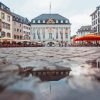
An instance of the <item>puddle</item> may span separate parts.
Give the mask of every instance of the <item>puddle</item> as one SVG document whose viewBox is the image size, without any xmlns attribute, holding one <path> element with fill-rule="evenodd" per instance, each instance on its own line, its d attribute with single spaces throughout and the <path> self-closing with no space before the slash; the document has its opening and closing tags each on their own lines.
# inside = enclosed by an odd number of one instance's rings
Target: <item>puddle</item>
<svg viewBox="0 0 100 100">
<path fill-rule="evenodd" d="M 10 96 L 11 95 L 14 93 L 16 93 L 15 97 L 16 97 L 16 95 L 20 97 L 18 93 L 17 94 L 16 91 L 20 93 L 24 92 L 23 96 L 29 93 L 29 95 L 31 95 L 34 97 L 27 99 L 30 100 L 80 100 L 81 97 L 81 100 L 99 100 L 100 98 L 100 82 L 95 79 L 92 75 L 89 75 L 90 71 L 91 72 L 93 71 L 89 69 L 91 65 L 90 62 L 85 62 L 95 60 L 98 58 L 100 58 L 100 48 L 94 48 L 96 47 L 90 48 L 92 47 L 86 48 L 71 48 L 71 46 L 69 50 L 69 48 L 24 48 L 15 48 L 17 49 L 12 48 L 8 48 L 8 50 L 7 50 L 3 48 L 0 49 L 0 59 L 3 59 L 6 57 L 6 58 L 10 63 L 11 64 L 15 65 L 20 64 L 22 68 L 23 67 L 29 66 L 38 68 L 45 67 L 50 67 L 48 68 L 54 67 L 59 69 L 61 67 L 71 67 L 72 71 L 68 77 L 65 77 L 58 81 L 49 81 L 44 82 L 42 81 L 37 77 L 29 75 L 28 77 L 21 77 L 14 73 L 12 74 L 0 74 L 0 99 L 1 100 L 1 96 L 5 94 L 9 94 L 5 91 L 10 91 L 9 93 L 11 92 Z M 8 65 L 2 66 L 1 60 L 0 61 L 1 66 L 0 64 L 1 69 L 7 68 Z M 2 86 L 3 82 L 6 83 L 8 82 L 10 84 L 5 84 L 6 88 Z M 14 91 L 12 94 L 11 90 L 12 91 Z M 8 98 L 4 99 L 7 100 L 7 99 Z M 95 63 L 94 66 L 95 68 Z M 89 57 L 88 55 L 89 53 Z"/>
</svg>

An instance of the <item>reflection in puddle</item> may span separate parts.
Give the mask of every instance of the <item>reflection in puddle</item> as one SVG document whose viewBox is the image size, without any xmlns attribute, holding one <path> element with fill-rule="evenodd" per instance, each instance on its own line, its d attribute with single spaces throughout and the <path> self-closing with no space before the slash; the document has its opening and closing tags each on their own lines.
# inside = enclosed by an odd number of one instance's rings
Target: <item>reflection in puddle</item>
<svg viewBox="0 0 100 100">
<path fill-rule="evenodd" d="M 99 58 L 100 48 L 81 48 L 76 48 L 78 47 L 74 48 L 29 48 L 15 48 L 17 49 L 8 48 L 8 50 L 2 48 L 1 50 L 0 48 L 0 69 L 7 70 L 8 66 L 7 64 L 2 64 L 2 61 L 5 57 L 5 63 L 6 61 L 10 62 L 9 64 L 13 64 L 13 66 L 11 65 L 12 66 L 9 65 L 9 70 L 11 66 L 11 69 L 18 64 L 22 65 L 20 66 L 22 67 L 29 66 L 37 68 L 41 68 L 47 66 L 57 68 L 59 69 L 61 67 L 71 67 L 72 71 L 68 77 L 65 77 L 57 81 L 45 81 L 47 82 L 42 81 L 37 77 L 30 75 L 26 77 L 22 77 L 17 74 L 10 72 L 10 74 L 5 74 L 0 73 L 0 88 L 2 93 L 0 93 L 0 100 L 3 100 L 1 97 L 2 94 L 6 97 L 5 95 L 9 95 L 5 92 L 10 91 L 19 91 L 19 95 L 17 92 L 14 96 L 18 98 L 20 93 L 21 95 L 23 91 L 24 92 L 27 92 L 28 95 L 28 92 L 30 96 L 29 97 L 33 96 L 35 98 L 29 98 L 25 100 L 80 100 L 81 97 L 81 100 L 100 100 L 100 84 L 98 80 L 97 82 L 93 75 L 90 75 L 91 70 L 89 69 L 91 64 L 86 64 L 86 61 L 91 61 L 96 59 Z M 1 84 L 3 84 L 7 85 L 7 88 L 3 87 L 2 86 Z M 23 98 L 25 98 L 26 93 L 24 93 Z"/>
<path fill-rule="evenodd" d="M 58 81 L 42 82 L 39 78 L 31 76 L 31 75 L 22 79 L 22 80 L 18 82 L 13 85 L 8 87 L 7 90 L 12 90 L 23 91 L 32 92 L 34 94 L 35 98 L 35 100 L 67 100 L 65 99 L 71 100 L 75 100 L 75 97 L 78 100 L 80 100 L 80 97 L 85 97 L 81 99 L 83 100 L 94 100 L 95 97 L 95 100 L 99 100 L 100 84 L 100 83 L 99 83 L 94 79 L 95 78 L 90 76 L 88 77 L 87 77 L 80 73 L 75 75 L 75 73 L 73 70 L 71 74 L 69 77 L 66 77 Z M 81 70 L 82 72 L 82 69 L 78 69 Z"/>
</svg>

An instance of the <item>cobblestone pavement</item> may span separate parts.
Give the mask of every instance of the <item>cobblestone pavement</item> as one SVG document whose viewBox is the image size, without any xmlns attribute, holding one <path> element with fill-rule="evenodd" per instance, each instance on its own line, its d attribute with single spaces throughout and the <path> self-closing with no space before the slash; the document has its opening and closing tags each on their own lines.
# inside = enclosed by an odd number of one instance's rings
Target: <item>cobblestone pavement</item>
<svg viewBox="0 0 100 100">
<path fill-rule="evenodd" d="M 0 100 L 76 100 L 74 99 L 80 100 L 81 97 L 81 100 L 99 100 L 100 96 L 99 94 L 100 92 L 100 85 L 99 81 L 96 80 L 92 74 L 96 73 L 97 71 L 100 72 L 96 67 L 96 62 L 100 57 L 100 48 L 98 47 L 66 47 L 58 48 L 60 47 L 54 48 L 55 47 L 47 48 L 43 48 L 39 47 L 41 48 L 0 48 L 0 96 Z M 15 70 L 18 70 L 18 64 L 22 67 L 30 66 L 36 68 L 40 68 L 38 69 L 45 67 L 53 68 L 66 67 L 71 67 L 72 71 L 70 74 L 70 76 L 60 80 L 60 81 L 45 82 L 41 82 L 38 78 L 30 76 L 26 78 L 24 77 L 19 76 L 17 71 Z"/>
</svg>

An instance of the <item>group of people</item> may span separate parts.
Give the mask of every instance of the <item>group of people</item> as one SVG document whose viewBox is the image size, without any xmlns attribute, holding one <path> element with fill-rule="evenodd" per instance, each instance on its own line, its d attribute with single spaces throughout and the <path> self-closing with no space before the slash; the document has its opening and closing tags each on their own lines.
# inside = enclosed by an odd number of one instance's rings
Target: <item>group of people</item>
<svg viewBox="0 0 100 100">
<path fill-rule="evenodd" d="M 0 42 L 0 47 L 42 47 L 43 45 L 42 44 L 34 43 L 25 43 L 17 42 L 19 43 L 14 42 L 10 43 L 11 42 Z"/>
</svg>

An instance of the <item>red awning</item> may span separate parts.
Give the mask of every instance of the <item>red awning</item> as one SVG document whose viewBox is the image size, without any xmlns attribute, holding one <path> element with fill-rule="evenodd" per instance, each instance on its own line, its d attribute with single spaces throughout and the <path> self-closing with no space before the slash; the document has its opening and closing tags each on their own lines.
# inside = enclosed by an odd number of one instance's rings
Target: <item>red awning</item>
<svg viewBox="0 0 100 100">
<path fill-rule="evenodd" d="M 100 41 L 100 36 L 91 34 L 86 35 L 75 39 L 73 40 L 75 41 L 89 41 L 87 40 L 92 41 L 97 41 L 95 40 L 99 41 L 98 40 Z"/>
</svg>

